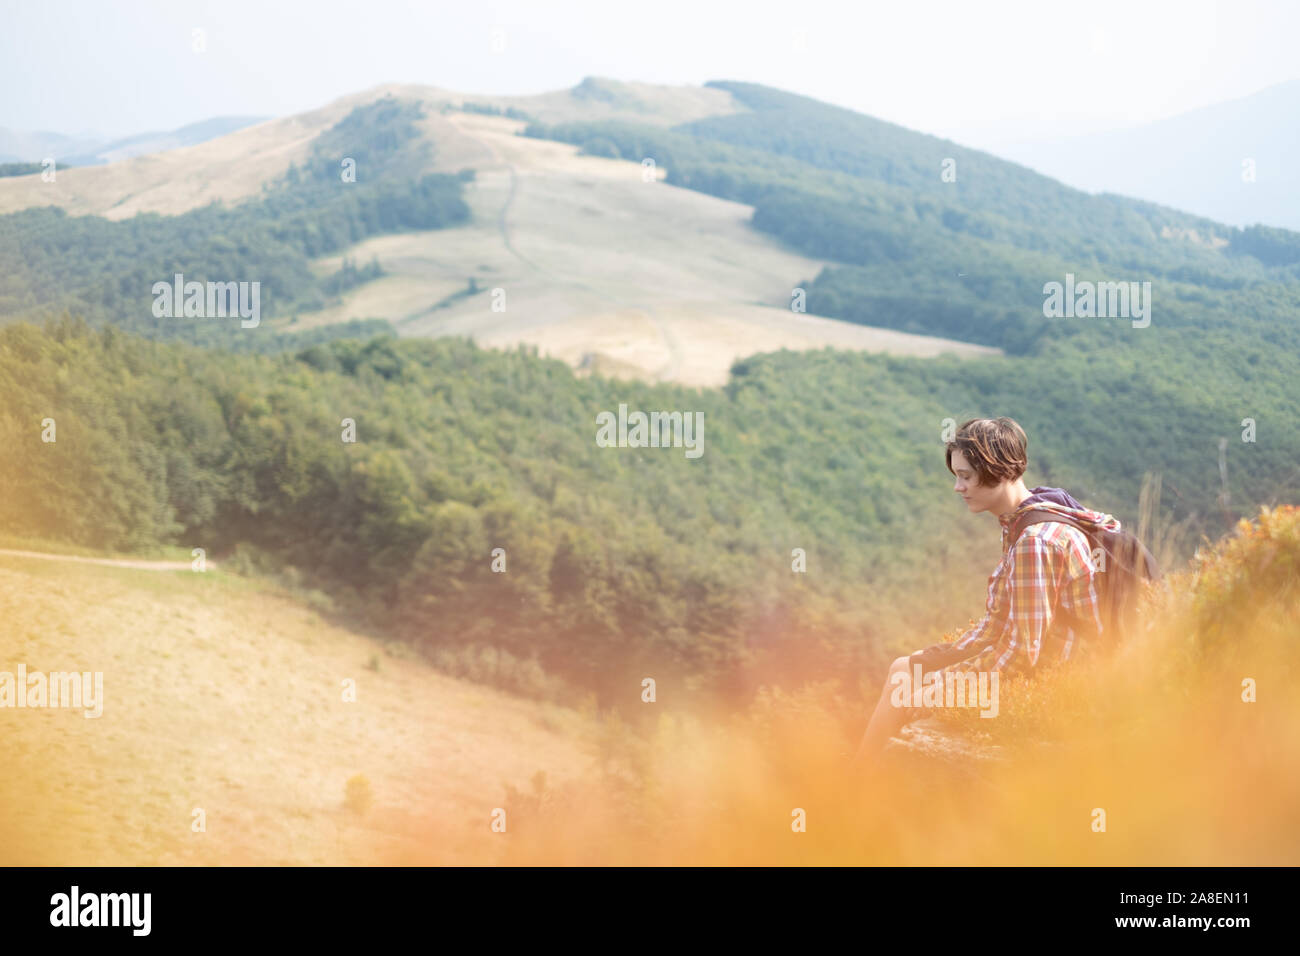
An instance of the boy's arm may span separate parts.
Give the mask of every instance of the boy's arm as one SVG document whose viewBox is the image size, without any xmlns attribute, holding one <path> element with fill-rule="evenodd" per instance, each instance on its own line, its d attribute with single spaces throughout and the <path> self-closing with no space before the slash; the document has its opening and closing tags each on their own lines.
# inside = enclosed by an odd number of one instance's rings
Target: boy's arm
<svg viewBox="0 0 1300 956">
<path fill-rule="evenodd" d="M 1022 535 L 1013 545 L 997 584 L 999 595 L 998 607 L 1006 612 L 988 616 L 959 643 L 966 646 L 969 651 L 957 668 L 997 670 L 1010 673 L 1031 668 L 1037 663 L 1043 639 L 1052 621 L 1052 590 L 1056 577 L 1053 573 L 1052 548 L 1038 536 Z"/>
<path fill-rule="evenodd" d="M 995 614 L 993 610 L 987 608 L 984 617 L 954 642 L 938 642 L 913 653 L 910 658 L 920 661 L 926 668 L 939 668 L 975 655 L 994 641 L 993 635 L 1001 633 L 1005 615 L 1001 613 Z M 990 600 L 991 605 L 996 603 Z"/>
</svg>

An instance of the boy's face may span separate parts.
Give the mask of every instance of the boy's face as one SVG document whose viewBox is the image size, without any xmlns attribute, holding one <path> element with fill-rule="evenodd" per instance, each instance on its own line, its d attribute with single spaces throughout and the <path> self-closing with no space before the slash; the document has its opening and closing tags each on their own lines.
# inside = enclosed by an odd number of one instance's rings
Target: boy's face
<svg viewBox="0 0 1300 956">
<path fill-rule="evenodd" d="M 971 513 L 978 513 L 989 510 L 1002 491 L 1002 483 L 991 487 L 978 485 L 978 475 L 960 451 L 954 450 L 951 455 L 950 463 L 955 476 L 954 490 L 965 499 L 965 503 Z"/>
</svg>

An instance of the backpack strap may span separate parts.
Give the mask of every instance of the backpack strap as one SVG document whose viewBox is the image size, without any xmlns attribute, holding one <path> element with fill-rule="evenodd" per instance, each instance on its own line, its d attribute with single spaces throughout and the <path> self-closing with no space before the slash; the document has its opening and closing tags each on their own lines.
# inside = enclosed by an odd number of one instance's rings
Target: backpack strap
<svg viewBox="0 0 1300 956">
<path fill-rule="evenodd" d="M 1030 510 L 1018 518 L 1012 528 L 1008 545 L 1008 550 L 1030 525 L 1054 521 L 1066 524 L 1081 532 L 1091 543 L 1088 533 L 1077 521 L 1057 513 L 1045 510 Z"/>
</svg>

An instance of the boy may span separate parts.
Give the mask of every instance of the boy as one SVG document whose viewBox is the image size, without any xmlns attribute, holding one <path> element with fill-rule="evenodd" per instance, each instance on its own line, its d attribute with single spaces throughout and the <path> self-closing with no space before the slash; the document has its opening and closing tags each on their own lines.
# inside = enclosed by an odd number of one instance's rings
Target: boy
<svg viewBox="0 0 1300 956">
<path fill-rule="evenodd" d="M 1050 521 L 1027 526 L 1016 541 L 1009 540 L 1014 523 L 1025 511 L 1040 510 L 1064 514 L 1085 526 L 1119 530 L 1118 519 L 1086 508 L 1061 489 L 1045 487 L 1026 488 L 1023 479 L 1027 463 L 1025 433 L 1015 421 L 1005 417 L 964 422 L 946 449 L 947 466 L 956 479 L 954 487 L 971 513 L 988 512 L 997 517 L 1001 527 L 1003 557 L 990 576 L 985 618 L 953 644 L 936 644 L 894 661 L 853 763 L 859 766 L 882 751 L 889 738 L 911 719 L 921 716 L 915 709 L 891 705 L 900 671 L 907 675 L 906 691 L 910 694 L 914 664 L 920 663 L 924 673 L 944 669 L 998 672 L 1005 676 L 1030 673 L 1047 664 L 1065 661 L 1101 633 L 1096 568 L 1087 536 L 1066 523 Z"/>
</svg>

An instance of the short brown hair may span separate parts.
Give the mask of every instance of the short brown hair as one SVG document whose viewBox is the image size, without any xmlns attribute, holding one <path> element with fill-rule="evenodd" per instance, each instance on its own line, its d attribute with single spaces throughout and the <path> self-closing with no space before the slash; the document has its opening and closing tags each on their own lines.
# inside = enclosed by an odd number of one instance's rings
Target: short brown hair
<svg viewBox="0 0 1300 956">
<path fill-rule="evenodd" d="M 1020 425 L 1009 417 L 994 419 L 974 419 L 964 422 L 959 428 L 953 440 L 947 443 L 945 457 L 948 469 L 952 473 L 951 456 L 954 451 L 959 451 L 975 470 L 980 486 L 994 486 L 1005 481 L 1015 481 L 1024 475 L 1027 465 L 1027 437 Z"/>
</svg>

